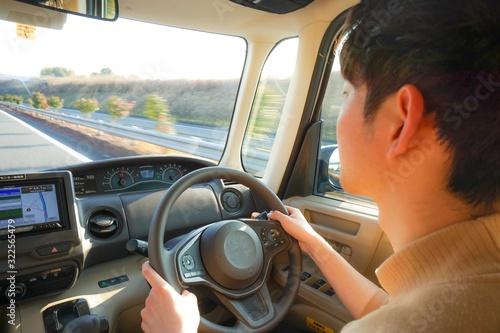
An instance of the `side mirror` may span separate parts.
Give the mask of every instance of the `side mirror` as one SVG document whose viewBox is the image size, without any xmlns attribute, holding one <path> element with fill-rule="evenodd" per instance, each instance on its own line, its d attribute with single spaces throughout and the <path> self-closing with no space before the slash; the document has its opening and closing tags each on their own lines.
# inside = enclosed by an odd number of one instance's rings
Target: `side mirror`
<svg viewBox="0 0 500 333">
<path fill-rule="evenodd" d="M 102 20 L 113 21 L 118 18 L 118 0 L 15 0 L 38 7 L 61 12 L 64 13 L 74 14 L 91 18 L 94 18 Z"/>
<path fill-rule="evenodd" d="M 340 184 L 340 170 L 341 166 L 340 162 L 339 151 L 337 144 L 336 146 L 333 150 L 331 155 L 330 156 L 328 167 L 328 178 L 331 185 L 336 189 L 342 189 L 341 185 Z"/>
<path fill-rule="evenodd" d="M 340 170 L 341 166 L 340 163 L 338 146 L 336 143 L 331 145 L 323 146 L 320 151 L 318 164 L 318 168 L 317 191 L 321 193 L 325 193 L 334 190 L 342 190 L 340 182 Z"/>
</svg>

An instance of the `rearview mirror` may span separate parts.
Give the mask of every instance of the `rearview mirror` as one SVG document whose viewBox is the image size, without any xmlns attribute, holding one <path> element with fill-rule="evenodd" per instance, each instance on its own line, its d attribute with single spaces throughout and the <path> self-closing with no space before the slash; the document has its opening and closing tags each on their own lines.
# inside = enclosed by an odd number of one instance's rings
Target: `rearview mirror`
<svg viewBox="0 0 500 333">
<path fill-rule="evenodd" d="M 74 14 L 92 18 L 110 21 L 115 21 L 118 17 L 118 0 L 17 0 L 17 1 L 32 5 L 39 7 L 66 13 Z"/>
</svg>

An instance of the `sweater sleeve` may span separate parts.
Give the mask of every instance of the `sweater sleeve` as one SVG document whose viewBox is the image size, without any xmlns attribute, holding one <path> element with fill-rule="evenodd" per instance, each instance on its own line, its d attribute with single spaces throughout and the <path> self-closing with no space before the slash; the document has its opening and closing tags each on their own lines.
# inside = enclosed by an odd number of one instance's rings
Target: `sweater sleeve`
<svg viewBox="0 0 500 333">
<path fill-rule="evenodd" d="M 373 296 L 364 308 L 361 314 L 361 318 L 367 314 L 375 310 L 388 303 L 390 298 L 389 294 L 382 289 L 379 289 Z"/>
</svg>

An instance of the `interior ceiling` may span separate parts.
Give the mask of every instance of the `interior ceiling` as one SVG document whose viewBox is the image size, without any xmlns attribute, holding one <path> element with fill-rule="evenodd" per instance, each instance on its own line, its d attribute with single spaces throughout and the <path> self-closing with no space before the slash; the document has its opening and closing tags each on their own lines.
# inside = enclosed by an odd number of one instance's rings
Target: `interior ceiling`
<svg viewBox="0 0 500 333">
<path fill-rule="evenodd" d="M 358 1 L 352 0 L 316 0 L 305 8 L 286 14 L 274 14 L 249 8 L 226 0 L 118 0 L 120 7 L 120 17 L 132 19 L 149 21 L 171 26 L 241 36 L 249 40 L 267 42 L 274 42 L 290 36 L 296 36 L 302 28 L 317 22 L 330 22 L 341 12 Z"/>
</svg>

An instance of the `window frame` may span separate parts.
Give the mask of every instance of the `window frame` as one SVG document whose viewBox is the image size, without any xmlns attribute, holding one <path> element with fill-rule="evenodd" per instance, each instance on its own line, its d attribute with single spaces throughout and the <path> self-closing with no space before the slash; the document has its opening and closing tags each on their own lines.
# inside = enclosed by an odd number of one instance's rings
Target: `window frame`
<svg viewBox="0 0 500 333">
<path fill-rule="evenodd" d="M 329 179 L 321 179 L 324 175 L 323 167 L 320 163 L 326 163 L 329 167 L 329 161 L 325 161 L 326 157 L 330 157 L 337 148 L 334 148 L 331 153 L 326 149 L 333 149 L 327 145 L 322 146 L 323 140 L 323 136 L 325 124 L 322 118 L 324 107 L 325 96 L 330 93 L 329 88 L 331 75 L 334 73 L 334 63 L 338 58 L 335 52 L 336 48 L 342 41 L 341 39 L 343 31 L 342 26 L 346 18 L 346 12 L 344 12 L 333 22 L 329 29 L 334 29 L 329 34 L 333 34 L 329 44 L 328 56 L 326 62 L 325 70 L 318 96 L 318 103 L 315 109 L 315 118 L 322 122 L 316 163 L 316 170 L 314 180 L 313 195 L 328 198 L 339 201 L 365 206 L 369 208 L 378 209 L 376 204 L 371 198 L 355 195 L 347 192 L 341 187 L 339 178 L 332 181 Z M 325 182 L 329 183 L 331 189 L 328 191 L 321 191 L 320 188 L 326 189 Z M 339 27 L 333 24 L 339 19 L 342 20 L 342 25 Z M 332 145 L 337 145 L 336 139 Z M 340 177 L 340 173 L 335 174 Z M 342 86 L 339 90 L 342 91 Z"/>
</svg>

